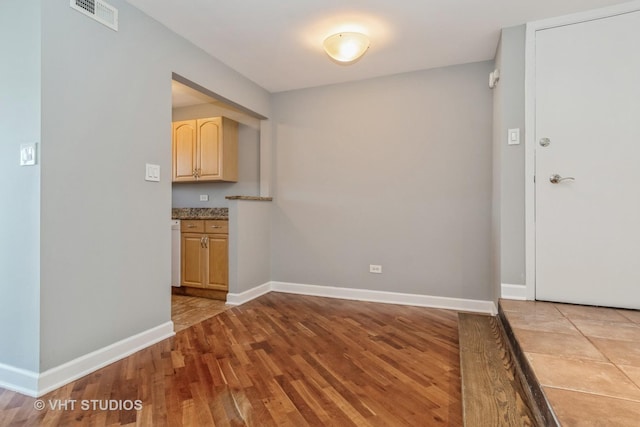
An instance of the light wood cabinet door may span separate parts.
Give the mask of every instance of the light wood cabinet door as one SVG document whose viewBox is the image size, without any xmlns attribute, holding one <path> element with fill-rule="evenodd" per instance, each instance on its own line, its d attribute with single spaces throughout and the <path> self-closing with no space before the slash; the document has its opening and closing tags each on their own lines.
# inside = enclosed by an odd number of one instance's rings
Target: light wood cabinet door
<svg viewBox="0 0 640 427">
<path fill-rule="evenodd" d="M 222 152 L 223 148 L 221 139 L 222 135 L 221 126 L 221 118 L 216 118 L 197 120 L 198 142 L 199 140 L 198 153 L 198 157 L 200 161 L 198 179 L 203 181 L 212 180 L 220 180 L 222 168 Z"/>
<path fill-rule="evenodd" d="M 197 123 L 194 119 L 186 121 L 174 122 L 172 128 L 173 176 L 173 181 L 194 181 L 196 170 L 198 168 L 197 163 L 198 146 L 197 141 Z"/>
<path fill-rule="evenodd" d="M 226 291 L 228 290 L 228 235 L 218 234 L 207 234 L 207 244 L 208 270 L 204 286 L 208 288 Z"/>
<path fill-rule="evenodd" d="M 182 265 L 181 274 L 181 286 L 204 287 L 204 273 L 206 266 L 207 259 L 204 252 L 204 234 L 198 233 L 182 233 L 181 238 L 181 261 Z"/>
</svg>

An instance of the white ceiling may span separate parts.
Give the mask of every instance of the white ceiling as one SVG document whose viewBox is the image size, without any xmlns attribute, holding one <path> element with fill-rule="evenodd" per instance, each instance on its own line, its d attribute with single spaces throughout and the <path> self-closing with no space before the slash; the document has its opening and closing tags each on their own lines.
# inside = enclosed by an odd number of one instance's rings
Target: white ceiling
<svg viewBox="0 0 640 427">
<path fill-rule="evenodd" d="M 132 4 L 270 92 L 275 92 L 362 79 L 411 71 L 493 59 L 500 29 L 540 19 L 625 2 L 620 0 L 278 0 L 234 0 L 228 1 L 196 0 L 127 0 Z M 371 47 L 361 61 L 349 66 L 342 66 L 331 61 L 322 50 L 322 42 L 328 35 L 345 30 L 355 30 L 370 35 Z"/>
</svg>

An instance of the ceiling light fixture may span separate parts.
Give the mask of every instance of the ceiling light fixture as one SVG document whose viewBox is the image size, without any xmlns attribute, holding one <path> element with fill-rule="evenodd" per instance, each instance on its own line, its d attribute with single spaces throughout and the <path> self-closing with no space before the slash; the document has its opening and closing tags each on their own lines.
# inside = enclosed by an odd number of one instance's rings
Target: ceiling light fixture
<svg viewBox="0 0 640 427">
<path fill-rule="evenodd" d="M 331 58 L 341 64 L 350 64 L 355 62 L 365 54 L 369 47 L 370 42 L 367 36 L 361 33 L 351 32 L 340 32 L 332 35 L 326 38 L 323 43 L 324 49 Z"/>
</svg>

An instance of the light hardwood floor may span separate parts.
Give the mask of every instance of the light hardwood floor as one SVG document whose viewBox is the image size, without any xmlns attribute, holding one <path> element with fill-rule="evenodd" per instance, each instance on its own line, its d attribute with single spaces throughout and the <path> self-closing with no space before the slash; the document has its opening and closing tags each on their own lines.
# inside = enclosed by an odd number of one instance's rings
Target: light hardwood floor
<svg viewBox="0 0 640 427">
<path fill-rule="evenodd" d="M 452 311 L 271 293 L 244 305 L 229 309 L 179 332 L 174 336 L 43 396 L 44 401 L 72 399 L 117 400 L 141 400 L 142 410 L 117 410 L 111 411 L 34 409 L 35 399 L 0 389 L 0 426 L 41 425 L 45 426 L 100 425 L 183 426 L 411 426 L 462 425 L 462 414 L 458 346 L 457 313 Z"/>
<path fill-rule="evenodd" d="M 171 316 L 174 323 L 174 330 L 177 332 L 199 323 L 224 311 L 228 308 L 223 301 L 204 298 L 176 295 L 172 295 L 172 305 Z"/>
</svg>

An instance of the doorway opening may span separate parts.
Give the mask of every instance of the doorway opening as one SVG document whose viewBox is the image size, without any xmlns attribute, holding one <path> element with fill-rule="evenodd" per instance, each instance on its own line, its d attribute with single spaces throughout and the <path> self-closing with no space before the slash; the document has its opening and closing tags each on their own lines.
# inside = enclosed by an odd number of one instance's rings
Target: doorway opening
<svg viewBox="0 0 640 427">
<path fill-rule="evenodd" d="M 229 267 L 230 261 L 228 223 L 228 196 L 260 196 L 260 155 L 261 121 L 264 117 L 214 93 L 174 73 L 171 80 L 172 101 L 171 129 L 172 185 L 171 203 L 172 207 L 172 317 L 176 331 L 215 315 L 223 310 L 229 288 Z M 198 302 L 201 297 L 210 299 Z M 222 175 L 230 170 L 232 175 Z M 187 174 L 181 169 L 189 169 Z M 185 132 L 184 137 L 178 132 Z"/>
</svg>

